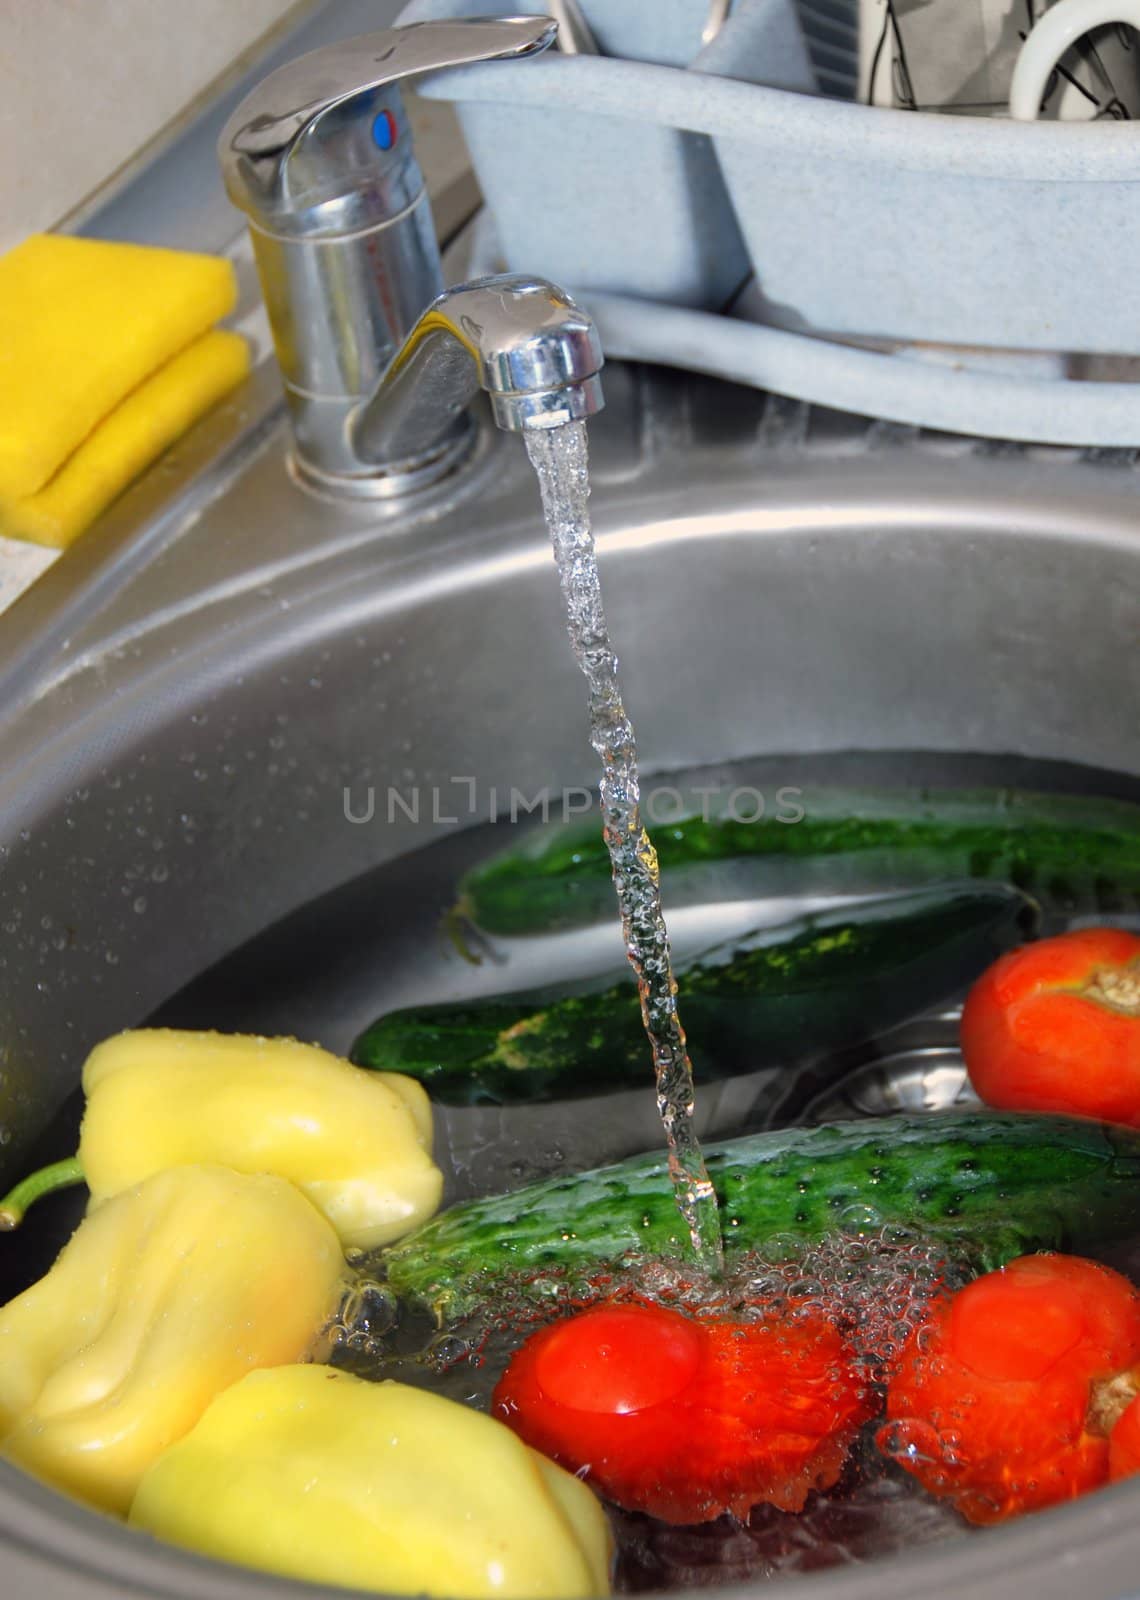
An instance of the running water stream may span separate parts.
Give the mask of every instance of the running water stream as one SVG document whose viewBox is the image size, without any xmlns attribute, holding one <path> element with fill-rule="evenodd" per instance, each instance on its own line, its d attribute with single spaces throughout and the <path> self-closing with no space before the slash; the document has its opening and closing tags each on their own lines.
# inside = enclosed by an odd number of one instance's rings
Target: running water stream
<svg viewBox="0 0 1140 1600">
<path fill-rule="evenodd" d="M 572 648 L 587 681 L 591 743 L 602 760 L 601 797 L 604 836 L 611 861 L 628 957 L 638 982 L 643 1017 L 656 1076 L 658 1107 L 665 1131 L 675 1195 L 700 1266 L 717 1275 L 724 1261 L 716 1197 L 693 1126 L 694 1092 L 692 1069 L 678 1007 L 667 931 L 661 905 L 656 853 L 641 820 L 639 779 L 634 731 L 622 700 L 617 660 L 608 635 L 588 507 L 589 485 L 586 425 L 574 423 L 526 433 L 527 449 L 539 481 L 544 512 L 558 568 Z"/>
</svg>

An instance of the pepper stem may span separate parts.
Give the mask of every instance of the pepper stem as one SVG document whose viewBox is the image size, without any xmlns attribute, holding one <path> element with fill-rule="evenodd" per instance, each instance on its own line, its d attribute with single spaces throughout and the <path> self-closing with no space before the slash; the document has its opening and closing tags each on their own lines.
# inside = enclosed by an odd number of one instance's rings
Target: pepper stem
<svg viewBox="0 0 1140 1600">
<path fill-rule="evenodd" d="M 12 1231 L 20 1225 L 28 1208 L 46 1194 L 85 1182 L 84 1175 L 78 1155 L 43 1167 L 25 1178 L 0 1200 L 0 1231 Z"/>
</svg>

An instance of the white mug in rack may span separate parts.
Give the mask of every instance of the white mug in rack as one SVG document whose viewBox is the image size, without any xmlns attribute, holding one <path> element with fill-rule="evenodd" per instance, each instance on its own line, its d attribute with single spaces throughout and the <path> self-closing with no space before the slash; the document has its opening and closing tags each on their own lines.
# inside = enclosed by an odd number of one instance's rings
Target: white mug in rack
<svg viewBox="0 0 1140 1600">
<path fill-rule="evenodd" d="M 1064 0 L 972 0 L 861 0 L 861 98 L 873 104 L 983 116 L 1008 116 L 1012 80 L 1025 41 Z M 1114 28 L 1105 28 L 1054 75 L 1042 116 L 1058 120 L 1090 120 L 1097 117 L 1140 119 L 1140 42 L 1122 24 L 1125 5 L 1112 7 Z M 1077 28 L 1069 47 L 1099 25 L 1091 22 Z M 1048 84 L 1063 48 L 1051 63 L 1044 81 Z"/>
<path fill-rule="evenodd" d="M 1019 53 L 1010 86 L 1009 114 L 1017 120 L 1032 121 L 1038 117 L 1049 80 L 1064 56 L 1085 36 L 1100 28 L 1129 29 L 1140 34 L 1140 0 L 1056 0 L 1034 25 Z M 1100 49 L 1107 50 L 1112 45 L 1128 47 L 1126 40 L 1110 37 Z M 1133 57 L 1140 60 L 1140 38 L 1131 41 Z M 1125 103 L 1129 116 L 1136 117 L 1136 111 Z"/>
</svg>

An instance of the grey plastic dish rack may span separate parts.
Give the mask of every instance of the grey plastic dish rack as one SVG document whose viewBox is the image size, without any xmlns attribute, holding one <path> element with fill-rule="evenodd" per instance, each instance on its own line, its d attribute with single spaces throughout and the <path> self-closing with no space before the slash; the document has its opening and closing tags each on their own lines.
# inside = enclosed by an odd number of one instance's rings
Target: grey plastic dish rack
<svg viewBox="0 0 1140 1600">
<path fill-rule="evenodd" d="M 1125 274 L 1140 254 L 1140 135 L 1129 123 L 1023 124 L 873 108 L 803 90 L 819 85 L 803 42 L 788 38 L 786 0 L 740 0 L 716 43 L 691 68 L 707 0 L 582 0 L 603 48 L 638 50 L 657 59 L 549 55 L 526 63 L 492 63 L 435 74 L 421 84 L 424 95 L 455 102 L 508 268 L 544 274 L 576 291 L 598 316 L 612 353 L 695 366 L 792 395 L 922 425 L 1048 442 L 1099 445 L 1140 445 L 1140 384 L 1074 381 L 1071 356 L 1140 357 L 1140 314 L 1125 291 Z M 412 0 L 400 21 L 487 14 L 487 0 Z M 755 273 L 754 324 L 720 315 L 750 273 Z M 761 85 L 766 45 L 771 74 L 789 87 Z"/>
</svg>

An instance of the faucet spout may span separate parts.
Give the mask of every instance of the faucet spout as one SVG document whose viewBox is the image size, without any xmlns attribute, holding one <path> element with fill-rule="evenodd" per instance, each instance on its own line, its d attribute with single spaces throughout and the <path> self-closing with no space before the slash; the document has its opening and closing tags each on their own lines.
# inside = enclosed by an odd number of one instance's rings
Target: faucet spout
<svg viewBox="0 0 1140 1600">
<path fill-rule="evenodd" d="M 437 297 L 419 317 L 372 392 L 349 417 L 348 431 L 354 455 L 374 469 L 399 472 L 404 465 L 447 450 L 465 429 L 467 408 L 480 389 L 488 392 L 496 425 L 508 431 L 548 428 L 594 415 L 604 404 L 600 377 L 603 355 L 593 320 L 562 291 L 544 279 L 501 274 L 456 287 Z"/>
</svg>

